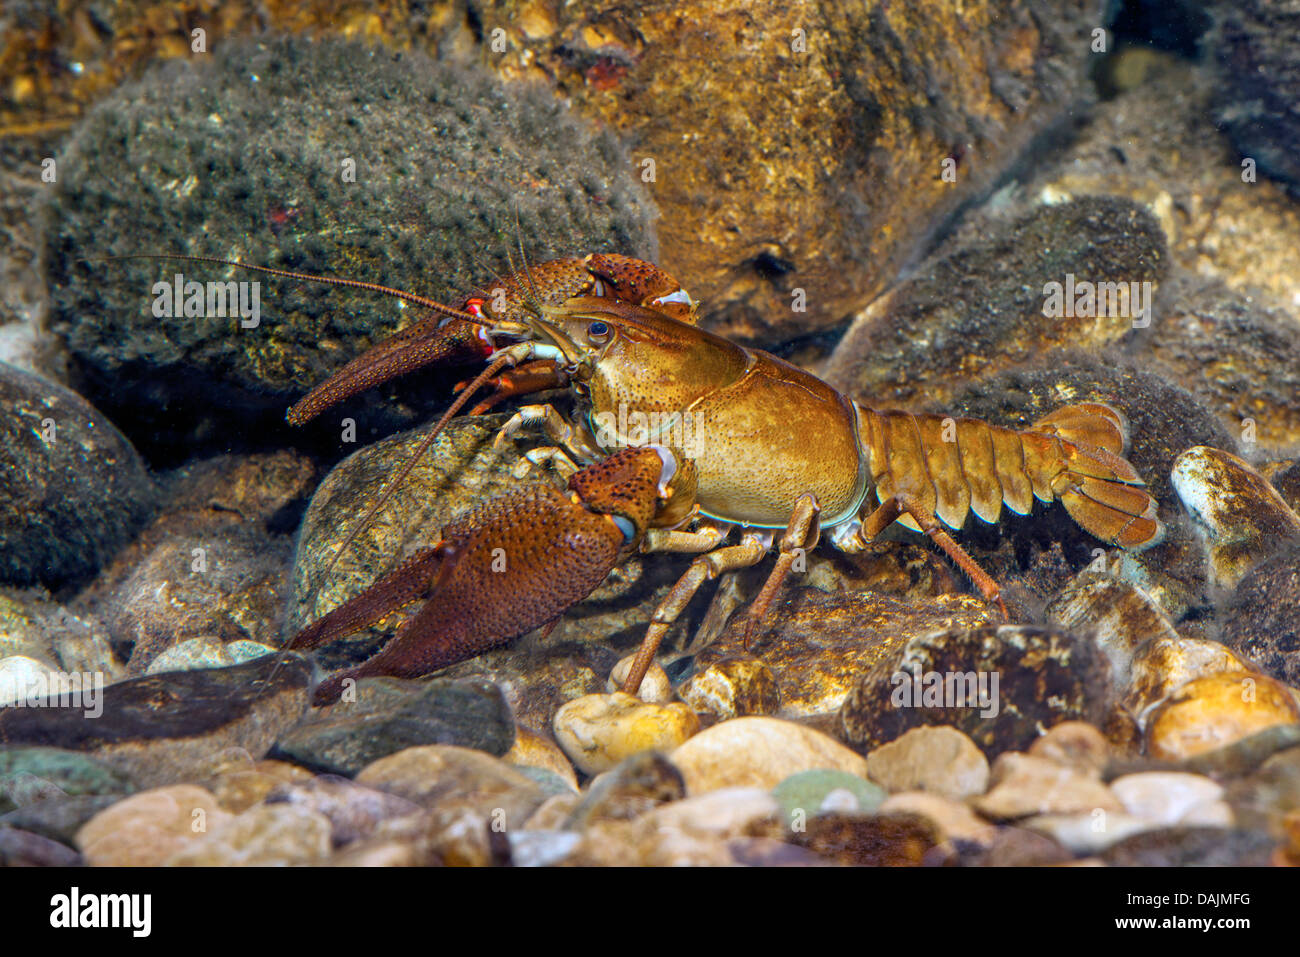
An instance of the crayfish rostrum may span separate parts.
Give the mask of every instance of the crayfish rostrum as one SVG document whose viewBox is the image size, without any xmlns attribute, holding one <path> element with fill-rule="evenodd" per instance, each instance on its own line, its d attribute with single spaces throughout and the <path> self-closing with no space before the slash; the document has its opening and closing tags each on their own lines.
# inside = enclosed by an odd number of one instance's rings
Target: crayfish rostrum
<svg viewBox="0 0 1300 957">
<path fill-rule="evenodd" d="M 287 647 L 306 650 L 359 630 L 414 602 L 423 603 L 376 656 L 327 680 L 315 692 L 318 705 L 336 700 L 346 679 L 369 675 L 419 676 L 472 657 L 556 620 L 595 589 L 629 550 L 699 554 L 657 608 L 623 689 L 635 694 L 663 636 L 705 580 L 759 563 L 775 546 L 776 562 L 750 609 L 750 626 L 769 610 L 801 550 L 813 548 L 823 535 L 841 551 L 859 551 L 895 522 L 927 535 L 965 572 L 986 600 L 1002 606 L 998 585 L 950 535 L 970 519 L 997 523 L 1004 508 L 1021 515 L 1058 499 L 1077 523 L 1100 540 L 1127 549 L 1145 548 L 1163 537 L 1155 503 L 1124 454 L 1127 428 L 1119 412 L 1098 402 L 1065 406 L 1021 431 L 970 419 L 876 409 L 847 397 L 816 377 L 764 351 L 741 346 L 696 326 L 696 305 L 676 280 L 652 264 L 622 256 L 595 254 L 535 264 L 449 306 L 387 288 L 266 269 L 271 274 L 372 288 L 432 310 L 432 316 L 368 350 L 291 407 L 287 421 L 299 425 L 351 395 L 430 364 L 487 363 L 444 416 L 443 423 L 484 386 L 493 390 L 470 410 L 479 413 L 510 397 L 563 388 L 574 398 L 571 415 L 548 404 L 524 405 L 505 423 L 503 435 L 538 426 L 550 443 L 526 455 L 534 463 L 548 462 L 568 485 L 544 481 L 519 486 L 466 511 L 442 529 L 442 536 L 371 587 L 300 631 Z M 503 547 L 511 557 L 503 568 L 491 559 Z"/>
</svg>

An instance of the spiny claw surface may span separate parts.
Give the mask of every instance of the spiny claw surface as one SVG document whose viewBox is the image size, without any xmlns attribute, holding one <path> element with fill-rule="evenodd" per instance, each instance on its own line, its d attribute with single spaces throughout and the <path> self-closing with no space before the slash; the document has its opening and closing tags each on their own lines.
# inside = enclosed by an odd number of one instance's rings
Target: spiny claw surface
<svg viewBox="0 0 1300 957">
<path fill-rule="evenodd" d="M 318 687 L 313 700 L 319 705 L 336 701 L 347 680 L 374 675 L 416 677 L 478 655 L 559 618 L 572 605 L 588 596 L 609 574 L 625 546 L 644 532 L 656 509 L 664 460 L 651 449 L 628 449 L 571 476 L 568 492 L 546 484 L 525 484 L 469 510 L 444 528 L 442 541 L 418 553 L 391 574 L 300 632 L 287 647 L 307 649 L 350 634 L 420 600 L 426 603 L 402 625 L 385 648 L 363 664 L 331 677 Z"/>
</svg>

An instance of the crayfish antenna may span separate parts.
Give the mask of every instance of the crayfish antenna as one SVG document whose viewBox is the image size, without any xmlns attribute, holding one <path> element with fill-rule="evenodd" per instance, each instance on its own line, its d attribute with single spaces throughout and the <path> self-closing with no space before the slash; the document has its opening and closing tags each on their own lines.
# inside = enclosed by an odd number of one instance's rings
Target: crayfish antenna
<svg viewBox="0 0 1300 957">
<path fill-rule="evenodd" d="M 80 262 L 95 262 L 141 260 L 194 262 L 230 266 L 279 277 L 364 290 L 375 292 L 429 309 L 442 315 L 479 325 L 491 327 L 493 323 L 479 316 L 453 308 L 430 298 L 379 284 L 336 277 L 321 276 L 214 257 L 173 254 L 131 254 L 133 255 L 84 258 Z"/>
<path fill-rule="evenodd" d="M 522 269 L 528 281 L 529 293 L 526 303 L 531 311 L 540 319 L 543 315 L 541 294 L 534 280 L 523 244 L 517 202 L 514 211 L 516 230 L 516 241 L 521 259 Z"/>
</svg>

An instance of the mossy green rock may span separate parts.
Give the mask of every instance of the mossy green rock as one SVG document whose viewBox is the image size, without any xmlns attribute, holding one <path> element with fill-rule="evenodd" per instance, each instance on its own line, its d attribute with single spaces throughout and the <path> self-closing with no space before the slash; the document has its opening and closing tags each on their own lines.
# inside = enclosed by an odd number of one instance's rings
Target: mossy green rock
<svg viewBox="0 0 1300 957">
<path fill-rule="evenodd" d="M 87 262 L 83 257 L 164 253 L 205 255 L 377 283 L 446 300 L 510 271 L 506 254 L 522 247 L 531 261 L 603 251 L 654 257 L 653 206 L 635 176 L 636 168 L 614 135 L 579 121 L 545 88 L 509 86 L 475 63 L 445 62 L 334 38 L 289 37 L 231 41 L 202 56 L 162 63 L 93 109 L 67 142 L 51 197 L 46 240 L 55 332 L 65 340 L 95 402 L 161 446 L 231 431 L 236 412 L 240 436 L 280 427 L 286 403 L 413 318 L 412 311 L 376 294 L 276 280 L 221 266 L 141 261 Z M 179 274 L 200 282 L 261 280 L 259 323 L 249 328 L 237 317 L 154 316 L 155 284 Z M 351 404 L 352 411 L 381 403 L 373 394 Z"/>
<path fill-rule="evenodd" d="M 51 747 L 0 746 L 0 813 L 8 812 L 28 802 L 13 800 L 15 789 L 21 790 L 33 777 L 57 788 L 67 795 L 126 795 L 134 792 L 135 787 L 128 776 L 82 753 Z"/>
<path fill-rule="evenodd" d="M 772 790 L 772 794 L 781 806 L 787 822 L 801 810 L 808 816 L 816 815 L 832 791 L 843 790 L 853 795 L 857 802 L 859 811 L 868 812 L 875 811 L 888 795 L 882 788 L 859 776 L 842 771 L 817 769 L 797 773 L 785 779 Z"/>
</svg>

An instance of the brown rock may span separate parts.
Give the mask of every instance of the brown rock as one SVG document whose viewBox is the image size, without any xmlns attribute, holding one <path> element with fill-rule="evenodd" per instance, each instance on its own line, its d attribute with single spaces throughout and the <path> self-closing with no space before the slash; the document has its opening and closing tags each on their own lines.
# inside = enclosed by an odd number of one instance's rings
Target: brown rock
<svg viewBox="0 0 1300 957">
<path fill-rule="evenodd" d="M 974 380 L 982 380 L 1058 348 L 1099 349 L 1131 332 L 1136 316 L 1074 316 L 1074 308 L 1045 322 L 1048 283 L 1065 284 L 1070 274 L 1096 282 L 1158 281 L 1163 277 L 1167 255 L 1164 236 L 1155 218 L 1142 207 L 1121 199 L 1086 197 L 1070 203 L 1039 206 L 1014 222 L 991 222 L 986 230 L 946 244 L 914 275 L 871 303 L 838 344 L 825 373 L 830 383 L 876 408 L 920 408 L 924 402 L 944 405 Z"/>
<path fill-rule="evenodd" d="M 944 844 L 940 830 L 929 817 L 914 813 L 892 812 L 866 816 L 832 813 L 817 815 L 804 822 L 804 830 L 791 833 L 787 838 L 791 843 L 808 849 L 836 863 L 851 866 L 918 866 L 944 864 L 952 857 L 952 850 Z"/>
<path fill-rule="evenodd" d="M 986 755 L 1029 746 L 1045 729 L 1068 719 L 1100 723 L 1108 708 L 1109 670 L 1105 657 L 1093 642 L 1058 628 L 1007 625 L 945 631 L 912 640 L 863 675 L 843 705 L 841 720 L 846 741 L 866 751 L 896 738 L 910 728 L 926 725 L 950 725 L 970 736 Z"/>
<path fill-rule="evenodd" d="M 906 601 L 872 592 L 823 592 L 814 588 L 795 589 L 755 632 L 747 654 L 742 647 L 744 621 L 735 618 L 717 643 L 699 655 L 696 666 L 703 669 L 741 654 L 759 658 L 774 674 L 781 698 L 780 716 L 789 719 L 837 712 L 863 672 L 894 653 L 910 639 L 947 629 L 974 627 L 993 620 L 997 613 L 979 598 L 966 595 L 946 595 Z"/>
<path fill-rule="evenodd" d="M 163 482 L 165 503 L 159 515 L 75 602 L 76 608 L 100 616 L 116 644 L 134 648 L 128 667 L 132 675 L 144 674 L 157 654 L 187 639 L 209 637 L 224 642 L 248 640 L 276 647 L 286 598 L 285 580 L 293 545 L 275 516 L 306 492 L 315 472 L 311 462 L 301 454 L 285 450 L 276 453 L 218 457 L 191 464 L 167 474 Z"/>
<path fill-rule="evenodd" d="M 1224 610 L 1222 637 L 1226 645 L 1257 663 L 1265 673 L 1293 687 L 1300 687 L 1300 546 L 1293 546 L 1263 561 L 1242 578 Z"/>
<path fill-rule="evenodd" d="M 554 34 L 531 41 L 518 29 L 519 0 L 500 0 L 482 11 L 483 31 L 502 25 L 514 54 L 498 58 L 501 70 L 552 76 L 582 111 L 637 134 L 636 159 L 657 162 L 652 191 L 662 213 L 659 226 L 663 263 L 710 306 L 711 320 L 727 334 L 771 341 L 832 324 L 880 290 L 935 222 L 981 184 L 989 184 L 1022 143 L 1082 90 L 1087 47 L 1068 40 L 1100 21 L 1088 4 L 1058 3 L 1050 11 L 1018 4 L 963 9 L 961 16 L 939 3 L 900 10 L 879 5 L 828 8 L 809 2 L 683 0 L 665 8 L 592 9 L 584 5 L 562 6 Z M 973 56 L 964 32 L 977 22 L 988 42 Z M 807 290 L 807 314 L 790 309 L 795 288 Z M 944 159 L 952 160 L 956 183 L 942 179 Z M 853 265 L 864 261 L 875 267 L 866 275 Z M 812 232 L 797 227 L 806 221 L 820 224 Z"/>
<path fill-rule="evenodd" d="M 1134 44 L 1116 54 L 1116 62 L 1141 60 L 1153 70 L 1115 97 L 1094 105 L 1065 147 L 1031 173 L 1022 195 L 1056 202 L 1086 195 L 1116 195 L 1143 204 L 1157 217 L 1167 237 L 1171 261 L 1198 286 L 1226 284 L 1232 291 L 1294 307 L 1292 278 L 1300 271 L 1300 212 L 1284 191 L 1261 175 L 1256 183 L 1243 184 L 1241 157 L 1209 116 L 1212 98 L 1223 82 L 1202 64 Z M 1214 362 L 1205 362 L 1206 352 L 1197 353 L 1194 368 L 1172 363 L 1187 370 L 1187 386 L 1199 394 L 1224 393 L 1226 410 L 1242 402 L 1242 395 L 1226 396 L 1227 388 L 1240 369 L 1234 344 L 1219 336 L 1213 347 Z M 1182 341 L 1183 295 L 1167 295 L 1163 286 L 1158 295 L 1159 330 L 1147 343 L 1157 357 L 1164 359 L 1173 351 L 1192 359 L 1191 340 Z M 1283 410 L 1272 397 L 1262 397 L 1272 415 Z M 1260 421 L 1261 434 L 1277 426 Z M 1249 244 L 1239 242 L 1241 235 L 1252 236 Z"/>
<path fill-rule="evenodd" d="M 1141 589 L 1129 582 L 1098 574 L 1089 568 L 1082 572 L 1054 598 L 1044 611 L 1047 620 L 1080 634 L 1089 632 L 1110 661 L 1114 693 L 1122 697 L 1130 689 L 1133 655 L 1147 642 L 1160 638 L 1177 641 L 1178 636 L 1167 616 L 1157 603 Z"/>
<path fill-rule="evenodd" d="M 774 674 L 767 663 L 756 658 L 728 656 L 712 662 L 685 681 L 679 689 L 680 698 L 698 713 L 711 714 L 723 720 L 749 715 L 772 715 L 780 710 L 780 693 Z"/>
<path fill-rule="evenodd" d="M 223 770 L 209 782 L 208 787 L 223 808 L 232 813 L 238 814 L 261 802 L 273 791 L 283 784 L 310 781 L 313 777 L 312 773 L 301 767 L 285 762 L 272 760 L 249 761 L 236 763 Z"/>
<path fill-rule="evenodd" d="M 1243 826 L 1262 829 L 1279 836 L 1288 836 L 1291 825 L 1287 818 L 1295 809 L 1300 808 L 1300 747 L 1293 746 L 1273 754 L 1248 774 L 1229 783 L 1226 790 L 1226 799 L 1232 808 L 1237 819 Z"/>
<path fill-rule="evenodd" d="M 628 757 L 615 767 L 594 778 L 580 803 L 576 805 L 563 826 L 570 829 L 584 828 L 597 821 L 634 819 L 665 804 L 679 800 L 685 796 L 686 790 L 681 772 L 663 755 L 653 751 L 646 751 Z"/>
<path fill-rule="evenodd" d="M 1053 838 L 1018 826 L 1005 826 L 998 828 L 991 847 L 969 860 L 970 864 L 979 866 L 1002 867 L 1048 866 L 1072 861 L 1074 854 Z"/>
</svg>

